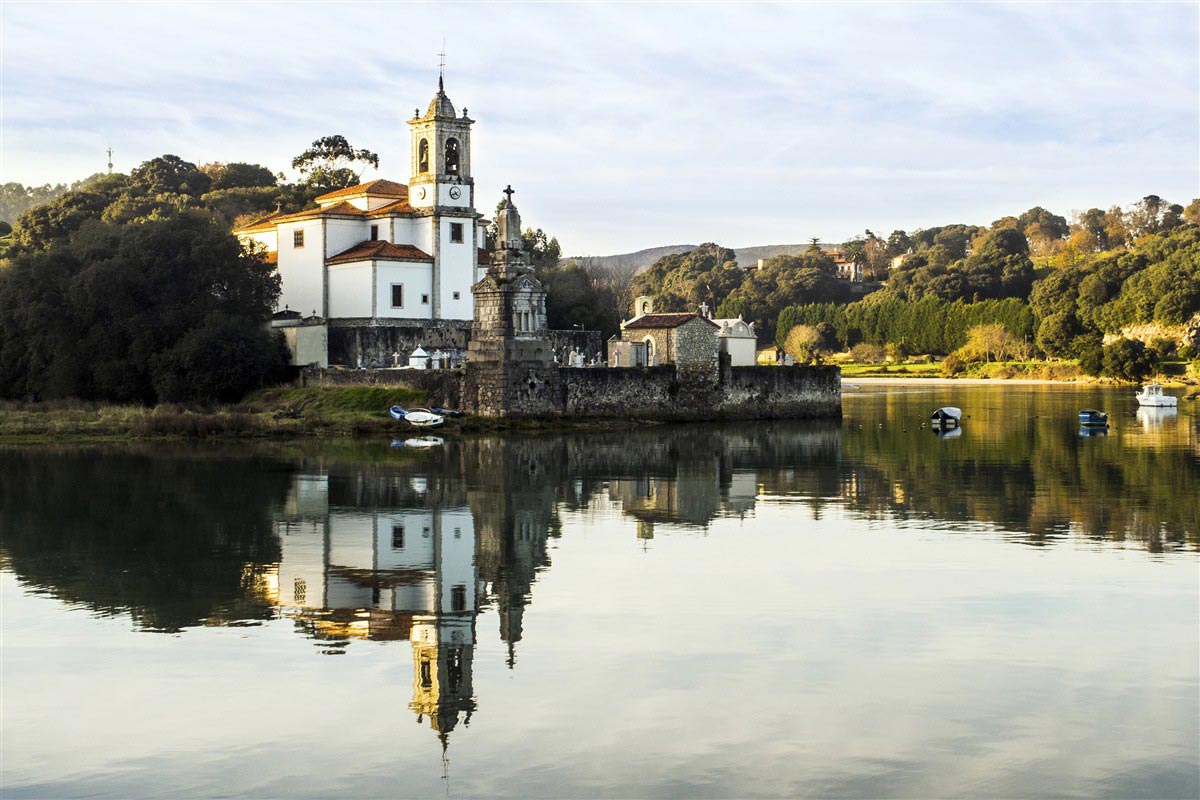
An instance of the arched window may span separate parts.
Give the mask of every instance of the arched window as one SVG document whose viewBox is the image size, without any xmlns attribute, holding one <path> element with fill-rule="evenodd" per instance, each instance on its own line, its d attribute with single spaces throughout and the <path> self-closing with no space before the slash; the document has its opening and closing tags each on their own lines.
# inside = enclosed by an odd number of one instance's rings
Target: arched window
<svg viewBox="0 0 1200 800">
<path fill-rule="evenodd" d="M 460 162 L 459 155 L 459 144 L 456 138 L 450 138 L 446 140 L 445 153 L 445 172 L 450 175 L 458 175 Z"/>
<path fill-rule="evenodd" d="M 646 352 L 647 366 L 656 366 L 655 362 L 654 341 L 652 337 L 646 337 L 644 341 L 646 348 Z"/>
<path fill-rule="evenodd" d="M 423 139 L 419 142 L 418 153 L 418 173 L 427 173 L 429 170 L 429 144 L 427 139 Z"/>
</svg>

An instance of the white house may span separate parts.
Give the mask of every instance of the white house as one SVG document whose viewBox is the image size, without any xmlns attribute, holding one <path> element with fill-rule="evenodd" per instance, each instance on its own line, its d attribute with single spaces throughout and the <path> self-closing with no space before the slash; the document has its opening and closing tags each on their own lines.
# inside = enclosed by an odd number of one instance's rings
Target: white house
<svg viewBox="0 0 1200 800">
<path fill-rule="evenodd" d="M 439 81 L 439 89 L 423 117 L 417 109 L 409 123 L 411 130 L 411 177 L 407 185 L 387 180 L 377 180 L 317 196 L 318 208 L 289 214 L 276 213 L 234 232 L 243 242 L 260 244 L 276 264 L 283 283 L 279 307 L 328 319 L 368 319 L 385 324 L 390 320 L 473 319 L 472 287 L 482 276 L 480 249 L 484 246 L 485 232 L 481 214 L 476 211 L 471 166 L 470 129 L 473 124 L 465 109 L 459 116 Z"/>
</svg>

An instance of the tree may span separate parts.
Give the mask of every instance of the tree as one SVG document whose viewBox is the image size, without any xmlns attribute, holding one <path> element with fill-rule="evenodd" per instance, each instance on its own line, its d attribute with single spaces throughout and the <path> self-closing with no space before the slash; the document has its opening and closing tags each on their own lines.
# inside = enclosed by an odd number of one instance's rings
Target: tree
<svg viewBox="0 0 1200 800">
<path fill-rule="evenodd" d="M 1193 225 L 1200 225 L 1200 198 L 1192 200 L 1182 213 L 1182 217 L 1185 223 Z"/>
<path fill-rule="evenodd" d="M 198 197 L 211 189 L 212 179 L 204 173 L 194 164 L 174 155 L 167 154 L 144 162 L 130 173 L 129 184 L 130 188 L 149 195 L 172 194 Z"/>
<path fill-rule="evenodd" d="M 329 135 L 314 141 L 308 149 L 293 159 L 292 167 L 300 172 L 304 184 L 327 191 L 341 189 L 358 183 L 362 174 L 369 167 L 379 168 L 379 155 L 364 149 L 354 149 L 343 135 Z"/>
<path fill-rule="evenodd" d="M 1133 382 L 1140 381 L 1152 372 L 1156 366 L 1155 355 L 1141 341 L 1123 338 L 1103 348 L 1103 360 L 1102 375 Z"/>
<path fill-rule="evenodd" d="M 264 328 L 281 288 L 274 267 L 245 251 L 222 222 L 202 212 L 190 211 L 165 219 L 142 220 L 136 225 L 103 223 L 93 217 L 48 248 L 18 253 L 0 274 L 0 396 L 42 398 L 75 397 L 110 401 L 150 403 L 167 398 L 202 402 L 229 399 L 251 387 L 275 380 L 284 361 L 275 335 Z"/>
<path fill-rule="evenodd" d="M 215 191 L 240 188 L 267 187 L 273 187 L 277 185 L 277 178 L 269 169 L 261 165 L 236 162 L 225 164 L 216 162 L 201 166 L 200 170 L 212 178 L 211 191 Z"/>
<path fill-rule="evenodd" d="M 982 359 L 987 362 L 994 360 L 1002 360 L 1017 351 L 1020 342 L 1001 325 L 995 323 L 991 324 L 975 326 L 968 331 L 968 341 L 955 353 L 965 361 L 977 361 Z"/>
<path fill-rule="evenodd" d="M 821 335 L 815 327 L 806 325 L 797 325 L 788 332 L 784 345 L 785 352 L 793 356 L 795 360 L 801 363 L 808 363 L 819 358 L 820 353 Z"/>
</svg>

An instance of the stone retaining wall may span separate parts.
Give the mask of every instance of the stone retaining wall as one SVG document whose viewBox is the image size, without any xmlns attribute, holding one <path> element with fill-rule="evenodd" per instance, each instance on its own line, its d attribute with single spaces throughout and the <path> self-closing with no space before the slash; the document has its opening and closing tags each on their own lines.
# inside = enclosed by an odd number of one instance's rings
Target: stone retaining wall
<svg viewBox="0 0 1200 800">
<path fill-rule="evenodd" d="M 428 393 L 428 405 L 456 407 L 481 416 L 593 418 L 669 421 L 699 420 L 787 418 L 838 418 L 841 414 L 840 369 L 832 366 L 752 367 L 723 367 L 718 381 L 700 379 L 674 367 L 561 369 L 526 365 L 506 370 L 487 365 L 473 365 L 455 370 L 355 370 L 334 368 L 303 370 L 301 381 L 306 385 L 329 386 L 403 386 Z"/>
</svg>

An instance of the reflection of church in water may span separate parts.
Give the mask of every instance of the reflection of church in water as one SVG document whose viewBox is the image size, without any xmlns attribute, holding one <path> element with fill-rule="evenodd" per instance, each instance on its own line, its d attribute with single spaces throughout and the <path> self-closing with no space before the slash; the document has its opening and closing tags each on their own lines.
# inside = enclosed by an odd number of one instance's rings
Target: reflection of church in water
<svg viewBox="0 0 1200 800">
<path fill-rule="evenodd" d="M 409 641 L 413 665 L 411 710 L 434 729 L 445 747 L 449 734 L 460 721 L 467 725 L 475 708 L 472 679 L 477 634 L 476 621 L 481 610 L 494 603 L 499 615 L 501 640 L 508 644 L 508 666 L 515 664 L 514 647 L 521 637 L 521 617 L 536 570 L 544 565 L 549 509 L 515 510 L 489 489 L 467 500 L 472 491 L 459 480 L 400 471 L 367 475 L 358 470 L 340 475 L 335 469 L 328 474 L 298 474 L 274 523 L 282 547 L 278 567 L 268 579 L 268 599 L 330 653 L 339 653 L 354 640 Z"/>
</svg>

